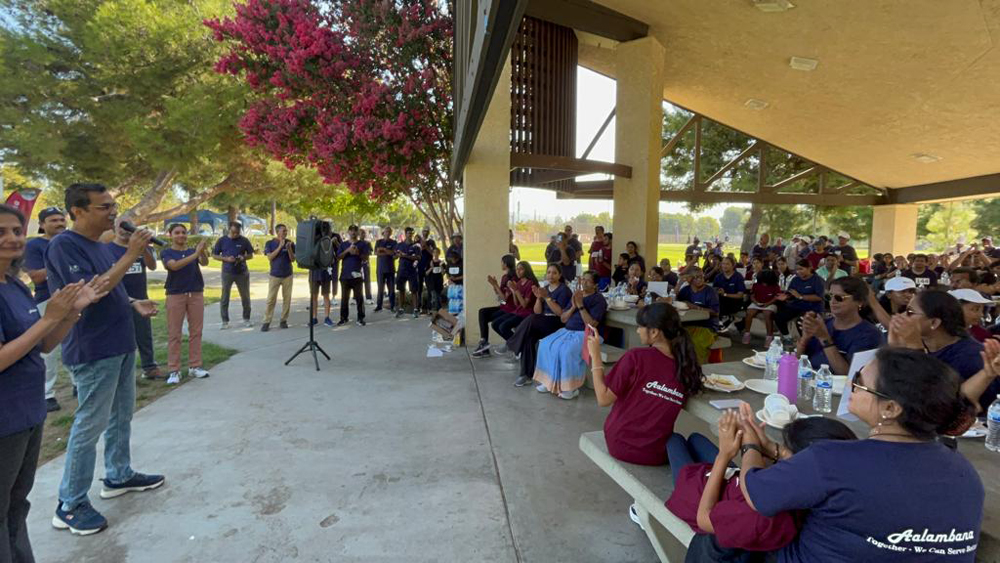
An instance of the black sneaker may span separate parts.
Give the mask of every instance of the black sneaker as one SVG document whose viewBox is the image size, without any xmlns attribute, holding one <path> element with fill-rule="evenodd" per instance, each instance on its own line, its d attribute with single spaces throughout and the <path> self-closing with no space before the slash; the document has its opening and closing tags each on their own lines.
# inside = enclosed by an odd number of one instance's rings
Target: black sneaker
<svg viewBox="0 0 1000 563">
<path fill-rule="evenodd" d="M 95 534 L 107 528 L 108 524 L 106 519 L 88 503 L 81 504 L 70 511 L 62 511 L 62 502 L 58 502 L 57 510 L 52 520 L 52 524 L 54 528 L 62 530 L 68 529 L 71 533 L 84 536 L 88 535 Z"/>
<path fill-rule="evenodd" d="M 381 307 L 376 307 L 373 312 L 377 313 L 383 310 L 383 308 Z"/>
<path fill-rule="evenodd" d="M 100 493 L 100 497 L 104 499 L 115 498 L 131 492 L 141 492 L 158 488 L 163 485 L 165 481 L 165 477 L 161 475 L 147 475 L 139 473 L 135 473 L 132 478 L 124 483 L 118 484 L 112 484 L 106 479 L 101 480 L 104 485 Z"/>
<path fill-rule="evenodd" d="M 402 318 L 405 313 L 402 309 L 398 309 L 395 314 L 395 318 Z"/>
<path fill-rule="evenodd" d="M 364 320 L 358 320 L 356 323 L 356 325 L 362 327 L 366 326 L 366 324 Z"/>
<path fill-rule="evenodd" d="M 420 314 L 421 313 L 417 310 L 415 310 L 412 315 L 414 319 L 415 318 L 419 318 Z"/>
<path fill-rule="evenodd" d="M 341 319 L 336 325 L 337 326 L 343 326 L 347 324 L 349 320 L 345 319 Z"/>
<path fill-rule="evenodd" d="M 481 340 L 476 348 L 472 353 L 471 356 L 475 358 L 486 357 L 491 355 L 490 345 L 485 340 Z"/>
<path fill-rule="evenodd" d="M 261 327 L 261 332 L 267 332 L 270 330 L 269 326 L 271 325 L 268 323 L 263 323 Z"/>
<path fill-rule="evenodd" d="M 46 404 L 47 412 L 52 412 L 61 410 L 61 406 L 55 397 L 51 397 L 46 399 Z"/>
<path fill-rule="evenodd" d="M 318 319 L 316 318 L 312 318 L 310 322 L 310 326 L 314 326 L 318 324 Z"/>
<path fill-rule="evenodd" d="M 281 321 L 279 325 L 279 328 L 284 329 L 288 329 L 289 327 L 288 323 L 285 321 Z"/>
<path fill-rule="evenodd" d="M 523 387 L 529 384 L 534 380 L 525 376 L 521 376 L 513 383 L 517 387 Z"/>
</svg>

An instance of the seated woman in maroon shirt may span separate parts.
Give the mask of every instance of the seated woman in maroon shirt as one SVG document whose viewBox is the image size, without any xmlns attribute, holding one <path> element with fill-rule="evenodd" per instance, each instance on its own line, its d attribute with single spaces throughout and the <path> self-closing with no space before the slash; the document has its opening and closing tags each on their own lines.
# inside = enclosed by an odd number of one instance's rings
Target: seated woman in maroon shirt
<svg viewBox="0 0 1000 563">
<path fill-rule="evenodd" d="M 637 332 L 646 347 L 629 349 L 605 377 L 601 359 L 599 338 L 592 335 L 587 343 L 590 356 L 593 360 L 592 370 L 596 397 L 599 405 L 613 407 L 604 424 L 605 437 L 610 454 L 619 460 L 642 465 L 661 465 L 667 461 L 665 446 L 668 438 L 673 432 L 674 423 L 687 399 L 702 389 L 702 370 L 697 360 L 693 342 L 682 326 L 676 309 L 668 303 L 657 302 L 637 310 Z"/>
</svg>

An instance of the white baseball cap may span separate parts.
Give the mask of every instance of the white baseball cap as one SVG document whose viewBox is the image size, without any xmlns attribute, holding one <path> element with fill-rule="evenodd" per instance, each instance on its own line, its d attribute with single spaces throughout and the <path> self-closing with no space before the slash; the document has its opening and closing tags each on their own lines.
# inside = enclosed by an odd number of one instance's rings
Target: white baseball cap
<svg viewBox="0 0 1000 563">
<path fill-rule="evenodd" d="M 807 243 L 808 244 L 812 242 L 812 238 L 808 236 L 803 236 L 802 238 L 801 236 L 801 241 L 803 241 Z"/>
<path fill-rule="evenodd" d="M 841 232 L 837 234 L 838 238 L 843 238 L 847 240 L 850 240 L 850 236 L 848 233 L 844 232 Z"/>
<path fill-rule="evenodd" d="M 993 305 L 993 302 L 985 297 L 979 292 L 972 289 L 964 288 L 962 289 L 957 289 L 949 290 L 948 293 L 960 301 L 988 305 Z"/>
<path fill-rule="evenodd" d="M 901 291 L 913 289 L 916 289 L 916 284 L 912 279 L 902 276 L 898 276 L 888 279 L 884 286 L 884 291 Z"/>
</svg>

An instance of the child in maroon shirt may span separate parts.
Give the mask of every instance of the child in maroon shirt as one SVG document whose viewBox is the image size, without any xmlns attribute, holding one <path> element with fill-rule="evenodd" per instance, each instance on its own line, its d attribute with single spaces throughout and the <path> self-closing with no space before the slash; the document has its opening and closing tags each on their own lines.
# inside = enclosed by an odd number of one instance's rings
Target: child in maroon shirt
<svg viewBox="0 0 1000 563">
<path fill-rule="evenodd" d="M 799 523 L 794 513 L 780 513 L 772 518 L 763 516 L 748 505 L 741 491 L 738 470 L 730 465 L 738 452 L 739 440 L 736 435 L 739 428 L 734 411 L 728 411 L 719 420 L 720 448 L 716 448 L 706 437 L 696 433 L 686 439 L 674 433 L 666 446 L 675 484 L 673 492 L 665 504 L 671 512 L 689 524 L 696 533 L 688 549 L 687 561 L 762 561 L 762 553 L 778 549 L 791 542 L 798 533 Z M 812 417 L 799 419 L 786 425 L 782 432 L 783 446 L 773 445 L 778 451 L 763 452 L 768 458 L 786 459 L 818 440 L 854 440 L 857 436 L 845 425 L 835 419 Z M 724 473 L 720 480 L 718 472 Z"/>
</svg>

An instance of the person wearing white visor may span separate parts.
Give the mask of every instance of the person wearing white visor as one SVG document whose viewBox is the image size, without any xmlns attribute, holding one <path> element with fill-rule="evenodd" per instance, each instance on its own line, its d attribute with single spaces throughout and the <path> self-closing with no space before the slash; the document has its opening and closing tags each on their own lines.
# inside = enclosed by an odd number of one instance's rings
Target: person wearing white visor
<svg viewBox="0 0 1000 563">
<path fill-rule="evenodd" d="M 947 291 L 961 303 L 965 321 L 969 334 L 979 342 L 984 342 L 993 335 L 987 329 L 982 326 L 982 320 L 985 307 L 990 307 L 994 305 L 993 302 L 974 289 L 963 288 Z"/>
<path fill-rule="evenodd" d="M 881 298 L 877 298 L 874 291 L 869 294 L 869 306 L 872 310 L 879 324 L 885 327 L 889 326 L 892 315 L 905 313 L 907 307 L 916 292 L 916 284 L 911 278 L 901 277 L 888 278 L 884 286 L 884 294 Z"/>
<path fill-rule="evenodd" d="M 843 231 L 837 234 L 838 243 L 832 252 L 840 257 L 841 268 L 849 273 L 853 273 L 857 271 L 858 263 L 858 256 L 854 247 L 849 244 L 850 238 L 849 233 Z"/>
</svg>

